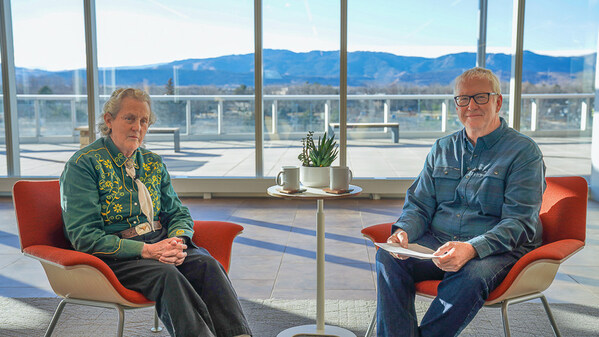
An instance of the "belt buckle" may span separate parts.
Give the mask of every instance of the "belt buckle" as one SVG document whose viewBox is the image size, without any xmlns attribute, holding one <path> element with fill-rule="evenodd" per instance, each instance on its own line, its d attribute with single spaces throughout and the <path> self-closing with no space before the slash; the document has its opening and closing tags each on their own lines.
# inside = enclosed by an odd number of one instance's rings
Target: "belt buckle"
<svg viewBox="0 0 599 337">
<path fill-rule="evenodd" d="M 142 235 L 150 232 L 151 231 L 151 227 L 149 223 L 145 222 L 147 223 L 143 223 L 134 227 L 137 234 L 138 235 Z"/>
</svg>

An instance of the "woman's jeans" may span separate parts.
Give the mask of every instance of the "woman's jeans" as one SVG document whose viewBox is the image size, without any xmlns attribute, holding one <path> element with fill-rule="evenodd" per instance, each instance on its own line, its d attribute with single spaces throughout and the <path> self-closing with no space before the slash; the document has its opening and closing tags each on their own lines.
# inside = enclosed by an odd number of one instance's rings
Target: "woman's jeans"
<svg viewBox="0 0 599 337">
<path fill-rule="evenodd" d="M 376 257 L 377 286 L 377 335 L 389 337 L 408 336 L 456 336 L 466 327 L 483 305 L 490 293 L 500 284 L 516 261 L 523 255 L 517 251 L 488 256 L 482 259 L 476 258 L 469 261 L 458 272 L 443 272 L 430 260 L 423 260 L 412 258 L 404 260 L 396 259 L 383 249 L 378 249 Z M 438 287 L 438 295 L 431 303 L 419 326 L 415 309 L 415 283 L 424 280 L 442 280 Z M 440 244 L 430 244 L 433 238 L 429 237 L 418 243 L 433 249 L 439 248 Z"/>
<path fill-rule="evenodd" d="M 182 265 L 176 266 L 149 259 L 133 259 L 125 260 L 103 259 L 114 272 L 118 279 L 126 288 L 140 292 L 149 299 L 156 302 L 156 309 L 160 318 L 171 336 L 203 336 L 207 337 L 218 336 L 228 337 L 243 334 L 251 334 L 250 329 L 231 283 L 222 266 L 203 248 L 188 248 L 186 257 Z"/>
</svg>

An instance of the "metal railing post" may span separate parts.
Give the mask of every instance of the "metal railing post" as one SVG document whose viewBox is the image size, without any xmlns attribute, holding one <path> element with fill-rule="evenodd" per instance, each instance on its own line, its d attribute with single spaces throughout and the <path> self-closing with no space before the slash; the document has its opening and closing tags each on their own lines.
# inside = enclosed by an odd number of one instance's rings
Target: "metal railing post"
<svg viewBox="0 0 599 337">
<path fill-rule="evenodd" d="M 330 120 L 330 114 L 331 100 L 327 100 L 325 101 L 324 110 L 324 116 L 323 120 L 324 124 L 324 129 L 327 133 L 328 131 L 328 127 Z"/>
<path fill-rule="evenodd" d="M 530 129 L 532 132 L 536 131 L 538 127 L 538 104 L 536 99 L 531 99 L 531 117 L 530 124 L 531 122 Z"/>
<path fill-rule="evenodd" d="M 41 135 L 41 132 L 40 127 L 41 129 L 40 123 L 41 125 L 40 114 L 40 106 L 41 102 L 38 99 L 34 100 L 34 105 L 35 133 L 35 137 L 38 138 L 38 142 Z"/>
<path fill-rule="evenodd" d="M 580 130 L 585 132 L 587 124 L 588 108 L 590 101 L 588 98 L 587 99 L 583 99 L 581 105 L 581 111 Z"/>
<path fill-rule="evenodd" d="M 76 105 L 76 99 L 72 99 L 71 101 L 70 99 L 71 117 L 71 123 L 72 127 L 70 128 L 74 131 L 73 132 L 74 137 L 77 133 L 78 132 L 74 129 L 77 127 Z"/>
<path fill-rule="evenodd" d="M 389 119 L 390 107 L 390 99 L 386 99 L 384 102 L 383 109 L 384 107 L 383 116 L 383 121 L 384 123 L 388 123 Z M 383 132 L 387 132 L 387 128 L 386 126 L 383 130 Z"/>
<path fill-rule="evenodd" d="M 223 101 L 221 98 L 219 101 L 218 99 L 217 118 L 217 134 L 220 135 L 222 134 L 222 128 L 223 110 L 224 106 Z"/>
<path fill-rule="evenodd" d="M 191 117 L 191 100 L 187 99 L 189 100 L 186 100 L 186 107 L 185 105 L 186 113 L 186 131 L 185 135 L 190 135 L 192 131 L 192 127 L 191 122 L 192 122 Z"/>
<path fill-rule="evenodd" d="M 278 132 L 277 126 L 278 124 L 278 102 L 277 100 L 273 100 L 273 102 L 271 106 L 271 133 L 273 134 L 277 134 Z"/>
<path fill-rule="evenodd" d="M 441 130 L 444 134 L 446 132 L 447 128 L 448 107 L 449 104 L 447 99 L 442 101 L 441 110 Z"/>
</svg>

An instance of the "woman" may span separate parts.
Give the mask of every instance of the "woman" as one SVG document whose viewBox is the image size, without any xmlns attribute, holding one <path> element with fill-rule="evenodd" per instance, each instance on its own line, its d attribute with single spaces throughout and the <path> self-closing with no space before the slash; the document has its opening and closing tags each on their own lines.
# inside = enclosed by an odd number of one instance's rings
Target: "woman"
<svg viewBox="0 0 599 337">
<path fill-rule="evenodd" d="M 100 131 L 105 136 L 75 153 L 66 164 L 60 179 L 62 208 L 66 235 L 76 250 L 92 254 L 104 260 L 125 287 L 139 292 L 156 303 L 156 310 L 171 336 L 247 336 L 251 333 L 234 290 L 222 266 L 203 248 L 195 246 L 191 240 L 193 233 L 193 222 L 188 209 L 182 205 L 171 184 L 170 177 L 160 156 L 141 147 L 148 128 L 155 120 L 149 96 L 141 90 L 130 88 L 116 90 L 104 106 Z"/>
</svg>

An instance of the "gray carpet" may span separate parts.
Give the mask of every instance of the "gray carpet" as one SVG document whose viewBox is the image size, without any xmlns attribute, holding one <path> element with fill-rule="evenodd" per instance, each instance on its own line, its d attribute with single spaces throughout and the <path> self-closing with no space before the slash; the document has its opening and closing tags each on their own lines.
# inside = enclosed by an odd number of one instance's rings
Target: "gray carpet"
<svg viewBox="0 0 599 337">
<path fill-rule="evenodd" d="M 242 305 L 250 323 L 255 337 L 273 337 L 286 328 L 307 324 L 314 324 L 315 300 L 278 300 L 241 300 Z M 0 298 L 0 336 L 42 336 L 59 301 L 57 298 Z M 114 310 L 67 304 L 53 336 L 115 336 L 117 315 Z M 352 331 L 358 336 L 364 336 L 366 330 L 375 309 L 375 302 L 363 300 L 327 300 L 325 308 L 326 323 L 343 327 Z M 552 304 L 552 309 L 563 336 L 599 336 L 599 305 L 592 307 L 569 304 Z M 541 305 L 534 303 L 523 303 L 510 306 L 510 320 L 512 336 L 553 336 L 552 331 Z M 499 309 L 484 308 L 464 331 L 461 336 L 503 336 L 502 324 Z M 155 334 L 149 331 L 153 321 L 153 309 L 126 310 L 125 319 L 125 336 L 168 336 L 165 330 Z M 427 302 L 417 301 L 417 310 L 420 318 L 428 306 Z"/>
</svg>

